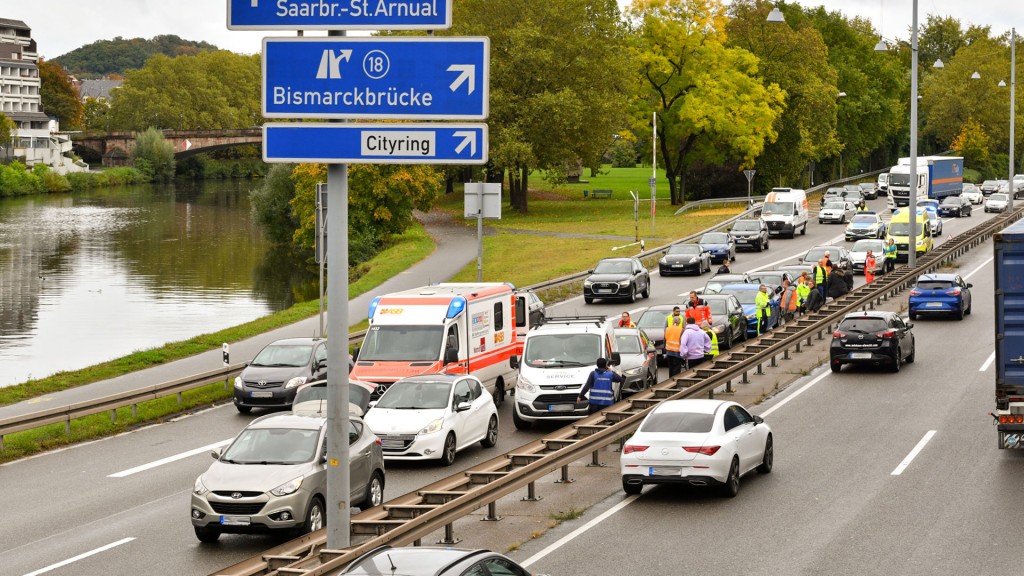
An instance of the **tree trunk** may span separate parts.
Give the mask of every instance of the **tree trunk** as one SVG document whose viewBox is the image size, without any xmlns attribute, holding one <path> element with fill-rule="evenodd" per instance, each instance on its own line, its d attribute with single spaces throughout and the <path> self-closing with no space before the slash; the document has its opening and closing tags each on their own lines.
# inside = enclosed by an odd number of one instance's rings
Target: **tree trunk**
<svg viewBox="0 0 1024 576">
<path fill-rule="evenodd" d="M 445 189 L 445 194 L 452 194 L 454 191 L 454 183 L 455 177 L 450 174 L 446 176 Z"/>
<path fill-rule="evenodd" d="M 518 211 L 522 214 L 526 214 L 528 209 L 527 198 L 527 184 L 526 177 L 528 173 L 528 169 L 524 167 L 514 167 L 509 170 L 510 203 L 512 208 Z"/>
</svg>

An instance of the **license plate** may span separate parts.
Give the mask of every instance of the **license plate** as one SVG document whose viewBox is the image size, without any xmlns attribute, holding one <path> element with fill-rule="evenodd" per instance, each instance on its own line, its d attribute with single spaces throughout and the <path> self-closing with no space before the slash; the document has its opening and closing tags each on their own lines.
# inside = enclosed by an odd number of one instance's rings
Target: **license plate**
<svg viewBox="0 0 1024 576">
<path fill-rule="evenodd" d="M 242 516 L 220 516 L 220 524 L 225 525 L 242 526 L 246 526 L 250 525 L 250 517 Z"/>
<path fill-rule="evenodd" d="M 939 302 L 928 302 L 927 304 L 926 302 L 926 307 L 942 307 L 943 304 Z"/>
<path fill-rule="evenodd" d="M 273 391 L 251 391 L 251 398 L 273 398 Z"/>
<path fill-rule="evenodd" d="M 851 359 L 869 359 L 872 357 L 872 353 L 861 352 L 857 352 L 855 353 L 851 353 L 850 356 Z"/>
<path fill-rule="evenodd" d="M 671 266 L 674 268 L 682 268 L 686 266 L 683 264 L 675 264 Z"/>
<path fill-rule="evenodd" d="M 599 293 L 610 293 L 613 292 L 609 289 L 597 289 L 596 292 Z"/>
<path fill-rule="evenodd" d="M 681 467 L 667 467 L 663 466 L 661 467 L 649 467 L 649 475 L 654 476 L 677 476 L 681 474 Z"/>
<path fill-rule="evenodd" d="M 572 404 L 553 404 L 548 406 L 549 412 L 557 412 L 572 411 L 576 407 Z"/>
</svg>

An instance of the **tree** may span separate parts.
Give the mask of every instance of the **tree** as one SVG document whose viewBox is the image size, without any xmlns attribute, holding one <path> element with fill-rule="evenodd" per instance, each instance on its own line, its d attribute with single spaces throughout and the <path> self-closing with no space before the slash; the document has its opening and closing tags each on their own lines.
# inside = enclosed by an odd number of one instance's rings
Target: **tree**
<svg viewBox="0 0 1024 576">
<path fill-rule="evenodd" d="M 137 136 L 135 145 L 132 153 L 132 157 L 135 167 L 145 174 L 150 180 L 167 182 L 173 178 L 175 171 L 174 147 L 165 139 L 160 131 L 154 128 L 149 128 Z"/>
<path fill-rule="evenodd" d="M 299 222 L 293 215 L 290 204 L 295 195 L 295 183 L 292 177 L 293 164 L 274 164 L 259 187 L 252 190 L 249 195 L 253 217 L 259 224 L 266 238 L 276 244 L 290 244 Z"/>
<path fill-rule="evenodd" d="M 172 58 L 161 55 L 154 56 L 140 69 L 129 72 L 123 84 L 113 91 L 110 113 L 110 128 L 118 130 L 142 130 L 151 126 L 162 128 L 216 129 L 249 127 L 260 119 L 260 94 L 261 72 L 259 55 L 243 56 L 224 51 Z"/>
<path fill-rule="evenodd" d="M 543 170 L 550 181 L 564 180 L 569 170 L 582 164 L 595 168 L 607 148 L 611 136 L 627 124 L 626 111 L 635 76 L 630 75 L 623 26 L 615 0 L 463 0 L 454 4 L 454 27 L 446 34 L 490 36 L 491 46 L 490 101 L 490 174 L 502 175 L 508 170 L 511 206 L 524 214 L 528 209 L 528 176 L 533 169 Z"/>
<path fill-rule="evenodd" d="M 989 150 L 990 146 L 990 139 L 980 124 L 972 118 L 968 118 L 957 135 L 949 146 L 958 154 L 964 157 L 965 166 L 969 166 L 984 174 L 988 174 L 991 169 Z"/>
<path fill-rule="evenodd" d="M 92 97 L 87 97 L 84 103 L 84 128 L 87 130 L 99 130 L 106 131 L 108 128 L 110 107 L 108 103 L 96 99 Z"/>
<path fill-rule="evenodd" d="M 0 147 L 4 152 L 4 159 L 9 160 L 11 156 L 11 146 L 13 138 L 16 132 L 16 126 L 13 121 L 4 114 L 0 112 Z"/>
<path fill-rule="evenodd" d="M 84 109 L 76 91 L 72 85 L 70 77 L 59 64 L 39 59 L 38 64 L 40 79 L 40 95 L 42 107 L 44 112 L 57 118 L 62 128 L 67 130 L 80 129 L 84 118 Z"/>
<path fill-rule="evenodd" d="M 639 106 L 640 118 L 650 118 L 650 111 L 657 113 L 659 154 L 669 181 L 672 204 L 683 202 L 683 177 L 685 170 L 698 161 L 715 165 L 730 160 L 748 168 L 776 136 L 774 125 L 782 110 L 783 94 L 775 84 L 765 85 L 758 74 L 758 59 L 745 49 L 726 47 L 726 9 L 719 0 L 635 0 L 629 15 L 634 23 L 632 55 L 644 84 Z"/>
<path fill-rule="evenodd" d="M 101 40 L 82 46 L 55 59 L 60 64 L 75 74 L 84 77 L 98 77 L 124 73 L 129 70 L 142 68 L 146 61 L 155 54 L 162 54 L 171 58 L 182 55 L 195 55 L 202 52 L 210 52 L 218 50 L 216 46 L 203 41 L 197 42 L 184 40 L 175 35 L 161 35 L 150 39 L 136 38 L 126 39 L 119 36 L 111 40 Z"/>
<path fill-rule="evenodd" d="M 732 4 L 733 18 L 728 22 L 729 45 L 747 49 L 760 59 L 760 70 L 766 82 L 777 84 L 785 93 L 785 112 L 774 121 L 779 137 L 767 145 L 757 164 L 758 175 L 762 182 L 776 182 L 800 183 L 801 175 L 810 162 L 837 155 L 841 148 L 837 135 L 837 74 L 828 61 L 828 50 L 821 36 L 797 4 L 784 4 L 785 23 L 767 23 L 767 16 L 773 5 L 759 0 L 735 0 Z"/>
</svg>

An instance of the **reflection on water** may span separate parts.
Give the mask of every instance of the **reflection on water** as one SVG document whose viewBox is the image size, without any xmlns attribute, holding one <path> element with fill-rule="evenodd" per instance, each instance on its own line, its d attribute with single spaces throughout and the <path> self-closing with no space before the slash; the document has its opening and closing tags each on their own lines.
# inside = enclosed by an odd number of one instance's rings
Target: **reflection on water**
<svg viewBox="0 0 1024 576">
<path fill-rule="evenodd" d="M 258 184 L 249 180 L 109 189 L 79 194 L 0 200 L 0 387 L 66 370 L 76 369 L 143 349 L 240 324 L 316 296 L 316 276 L 303 269 L 294 257 L 271 249 L 250 217 L 248 190 Z"/>
</svg>

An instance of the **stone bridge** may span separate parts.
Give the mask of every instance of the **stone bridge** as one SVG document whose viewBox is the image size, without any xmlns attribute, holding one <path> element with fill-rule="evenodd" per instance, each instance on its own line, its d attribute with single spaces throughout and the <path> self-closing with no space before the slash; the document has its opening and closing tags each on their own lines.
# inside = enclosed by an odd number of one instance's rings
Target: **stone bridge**
<svg viewBox="0 0 1024 576">
<path fill-rule="evenodd" d="M 262 144 L 262 129 L 257 128 L 206 130 L 163 130 L 163 135 L 174 147 L 176 158 L 182 158 L 197 154 L 244 144 Z M 73 147 L 80 156 L 87 157 L 89 151 L 101 158 L 103 166 L 123 166 L 129 163 L 138 132 L 82 132 L 71 134 Z"/>
</svg>

